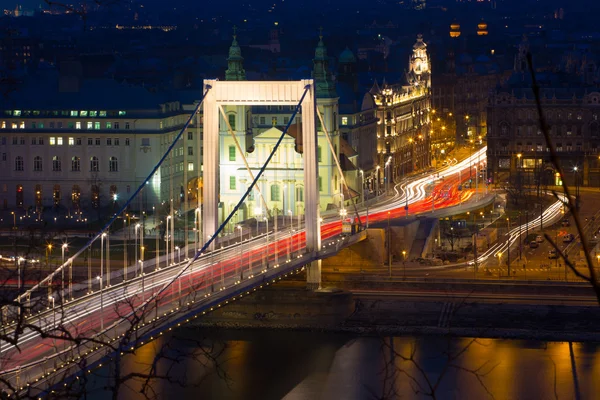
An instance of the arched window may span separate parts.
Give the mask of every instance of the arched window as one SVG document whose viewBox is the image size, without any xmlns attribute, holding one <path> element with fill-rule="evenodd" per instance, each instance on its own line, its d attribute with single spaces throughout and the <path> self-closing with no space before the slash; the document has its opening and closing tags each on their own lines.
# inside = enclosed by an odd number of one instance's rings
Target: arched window
<svg viewBox="0 0 600 400">
<path fill-rule="evenodd" d="M 92 207 L 96 209 L 99 208 L 100 202 L 100 198 L 99 187 L 96 185 L 92 185 L 91 190 L 91 203 Z"/>
<path fill-rule="evenodd" d="M 118 162 L 117 158 L 113 156 L 114 157 L 110 157 L 109 162 L 109 172 L 118 172 Z"/>
<path fill-rule="evenodd" d="M 272 184 L 270 189 L 271 191 L 271 201 L 280 201 L 280 188 L 279 186 L 274 184 L 273 186 Z"/>
<path fill-rule="evenodd" d="M 60 185 L 56 184 L 55 183 L 53 190 L 53 200 L 54 206 L 59 206 L 60 204 L 60 196 L 61 198 L 60 189 Z"/>
<path fill-rule="evenodd" d="M 236 128 L 236 115 L 234 114 L 230 114 L 229 113 L 228 118 L 229 126 L 230 124 L 232 130 L 235 130 Z"/>
<path fill-rule="evenodd" d="M 42 171 L 42 158 L 39 156 L 35 156 L 34 159 L 33 170 L 36 171 Z"/>
<path fill-rule="evenodd" d="M 81 194 L 80 187 L 77 185 L 73 185 L 71 198 L 72 200 L 72 204 L 75 209 L 79 209 L 80 205 L 80 198 Z"/>
<path fill-rule="evenodd" d="M 52 162 L 52 170 L 55 171 L 61 171 L 61 160 L 59 156 L 54 156 Z"/>
<path fill-rule="evenodd" d="M 304 200 L 304 192 L 303 187 L 299 186 L 297 187 L 296 188 L 296 201 L 299 202 L 303 202 Z"/>
<path fill-rule="evenodd" d="M 81 171 L 80 170 L 80 158 L 76 156 L 73 156 L 71 162 L 71 170 L 75 172 Z"/>
<path fill-rule="evenodd" d="M 17 156 L 15 159 L 15 171 L 23 171 L 24 169 L 24 161 L 22 156 Z"/>
<path fill-rule="evenodd" d="M 98 172 L 99 170 L 99 161 L 97 157 L 96 156 L 92 156 L 90 159 L 90 171 L 93 172 Z"/>
</svg>

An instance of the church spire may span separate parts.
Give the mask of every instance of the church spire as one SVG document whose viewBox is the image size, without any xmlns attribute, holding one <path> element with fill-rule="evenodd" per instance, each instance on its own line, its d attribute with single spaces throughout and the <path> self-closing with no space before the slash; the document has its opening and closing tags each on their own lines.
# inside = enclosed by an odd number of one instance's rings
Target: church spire
<svg viewBox="0 0 600 400">
<path fill-rule="evenodd" d="M 237 41 L 237 27 L 233 26 L 233 40 L 229 50 L 229 55 L 227 59 L 228 67 L 226 71 L 225 80 L 228 81 L 241 81 L 246 80 L 246 76 L 245 71 L 243 67 L 243 58 L 241 55 L 241 50 Z"/>
<path fill-rule="evenodd" d="M 316 91 L 316 98 L 333 98 L 338 97 L 333 80 L 333 78 L 329 70 L 329 59 L 326 48 L 323 42 L 322 28 L 320 28 L 319 41 L 315 53 L 314 63 L 312 76 L 315 81 Z"/>
</svg>

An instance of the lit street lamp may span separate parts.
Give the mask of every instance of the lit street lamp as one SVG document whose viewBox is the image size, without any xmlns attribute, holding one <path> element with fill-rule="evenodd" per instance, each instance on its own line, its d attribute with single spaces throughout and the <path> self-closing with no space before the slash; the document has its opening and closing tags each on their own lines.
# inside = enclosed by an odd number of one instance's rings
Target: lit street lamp
<svg viewBox="0 0 600 400">
<path fill-rule="evenodd" d="M 134 239 L 135 259 L 136 261 L 138 258 L 138 230 L 141 224 L 137 223 L 134 228 Z"/>
<path fill-rule="evenodd" d="M 240 236 L 240 246 L 239 244 L 240 250 L 240 274 L 242 280 L 243 278 L 243 264 L 242 260 L 243 256 L 242 250 L 243 238 L 243 229 L 241 225 L 238 225 L 237 228 L 239 230 Z"/>
<path fill-rule="evenodd" d="M 103 278 L 101 275 L 97 277 L 100 287 L 100 308 L 101 312 L 100 316 L 101 322 L 101 330 L 105 329 L 103 327 Z"/>
<path fill-rule="evenodd" d="M 170 221 L 172 217 L 169 214 L 166 219 L 166 233 L 165 231 L 166 237 L 166 264 L 168 267 L 169 263 L 169 221 Z"/>
<path fill-rule="evenodd" d="M 406 254 L 407 254 L 406 250 L 404 250 L 402 251 L 403 259 L 403 267 L 404 281 L 406 278 Z"/>
<path fill-rule="evenodd" d="M 180 250 L 181 250 L 179 246 L 175 246 L 175 250 L 177 250 L 178 254 L 178 263 L 179 265 L 181 261 L 180 256 Z"/>
<path fill-rule="evenodd" d="M 267 217 L 263 217 L 266 222 L 266 267 L 268 268 L 269 249 L 269 225 L 268 227 L 269 222 Z"/>
<path fill-rule="evenodd" d="M 67 247 L 67 243 L 63 243 L 61 247 L 62 258 L 61 271 L 61 280 L 62 278 L 61 287 L 62 290 L 61 295 L 61 301 L 65 302 L 64 301 L 65 285 L 64 271 L 65 257 L 65 251 Z"/>
<path fill-rule="evenodd" d="M 55 300 L 53 296 L 49 296 L 49 299 L 52 303 L 53 321 L 53 330 L 56 326 L 56 321 L 55 304 Z"/>
</svg>

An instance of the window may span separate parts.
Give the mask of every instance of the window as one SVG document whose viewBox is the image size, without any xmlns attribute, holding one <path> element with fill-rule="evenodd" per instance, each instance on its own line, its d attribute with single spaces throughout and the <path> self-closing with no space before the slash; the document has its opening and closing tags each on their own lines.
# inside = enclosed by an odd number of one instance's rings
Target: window
<svg viewBox="0 0 600 400">
<path fill-rule="evenodd" d="M 106 122 L 106 129 L 112 129 L 112 122 Z"/>
<path fill-rule="evenodd" d="M 101 144 L 101 140 L 100 138 L 96 138 L 95 140 L 95 144 L 96 146 L 100 146 Z"/>
<path fill-rule="evenodd" d="M 189 140 L 193 140 L 193 133 L 192 131 L 188 131 L 187 134 L 188 141 Z"/>
<path fill-rule="evenodd" d="M 188 162 L 188 171 L 193 171 L 194 169 L 194 163 L 192 162 Z"/>
<path fill-rule="evenodd" d="M 193 148 L 192 146 L 188 146 L 188 156 L 193 156 Z"/>
<path fill-rule="evenodd" d="M 260 125 L 264 125 L 266 124 L 266 120 L 265 117 L 260 117 Z"/>
<path fill-rule="evenodd" d="M 109 162 L 109 172 L 118 172 L 118 162 L 117 158 L 113 156 L 114 157 L 110 157 Z"/>
<path fill-rule="evenodd" d="M 128 146 L 130 145 L 130 140 L 129 138 L 125 138 L 125 145 Z"/>
<path fill-rule="evenodd" d="M 119 138 L 114 138 L 113 142 L 114 146 L 119 146 Z"/>
<path fill-rule="evenodd" d="M 36 171 L 42 171 L 42 158 L 39 156 L 35 156 L 34 159 L 33 170 Z"/>
<path fill-rule="evenodd" d="M 82 129 L 81 122 L 77 121 L 75 124 L 75 129 Z"/>
<path fill-rule="evenodd" d="M 96 121 L 95 123 L 94 121 L 94 128 L 95 130 L 99 130 L 101 129 L 101 125 L 100 122 Z"/>
<path fill-rule="evenodd" d="M 271 185 L 270 190 L 271 197 L 271 201 L 280 201 L 280 189 L 279 185 Z"/>
<path fill-rule="evenodd" d="M 37 143 L 37 139 L 36 137 L 32 137 L 31 142 L 32 145 L 36 145 Z"/>
<path fill-rule="evenodd" d="M 89 116 L 92 117 L 96 117 L 98 113 L 97 111 L 89 111 Z"/>
<path fill-rule="evenodd" d="M 236 118 L 235 114 L 230 114 L 229 113 L 228 118 L 229 126 L 230 124 L 232 130 L 235 130 L 236 128 Z"/>
<path fill-rule="evenodd" d="M 73 122 L 68 122 L 68 128 L 70 129 L 74 129 L 74 125 Z"/>
<path fill-rule="evenodd" d="M 54 206 L 59 206 L 60 202 L 60 185 L 56 184 L 55 184 L 53 188 L 53 202 Z"/>
<path fill-rule="evenodd" d="M 81 146 L 82 144 L 82 138 L 76 138 L 76 142 L 75 140 L 76 145 Z"/>
<path fill-rule="evenodd" d="M 22 156 L 17 156 L 15 159 L 15 171 L 23 171 L 24 169 L 24 161 Z"/>
<path fill-rule="evenodd" d="M 317 160 L 318 162 L 322 162 L 322 151 L 321 146 L 318 146 L 317 149 Z"/>
<path fill-rule="evenodd" d="M 235 146 L 229 146 L 229 161 L 236 161 L 236 150 Z"/>
<path fill-rule="evenodd" d="M 124 116 L 126 115 L 126 111 L 119 111 L 118 114 L 120 116 Z"/>
<path fill-rule="evenodd" d="M 68 140 L 68 144 L 69 146 L 73 146 L 75 143 L 75 139 L 73 137 L 69 137 Z"/>
<path fill-rule="evenodd" d="M 113 125 L 114 129 L 120 129 L 119 122 L 114 122 Z"/>
<path fill-rule="evenodd" d="M 49 122 L 49 127 L 50 129 L 54 129 L 55 127 L 55 123 L 53 122 Z"/>
<path fill-rule="evenodd" d="M 230 176 L 229 181 L 229 189 L 232 190 L 236 190 L 236 177 L 234 176 Z"/>
<path fill-rule="evenodd" d="M 99 111 L 99 116 L 102 117 L 106 117 L 107 113 L 106 111 Z"/>
<path fill-rule="evenodd" d="M 80 170 L 80 158 L 76 156 L 73 156 L 71 162 L 71 171 L 75 172 L 79 172 Z"/>
<path fill-rule="evenodd" d="M 88 112 L 86 111 L 80 111 L 80 114 L 78 114 L 82 117 L 86 117 L 88 116 Z"/>
<path fill-rule="evenodd" d="M 25 145 L 25 137 L 20 137 L 19 140 L 20 145 Z"/>
<path fill-rule="evenodd" d="M 100 198 L 99 187 L 96 185 L 92 185 L 91 190 L 91 201 L 92 207 L 96 209 L 99 208 L 100 203 L 99 202 Z"/>
<path fill-rule="evenodd" d="M 78 185 L 73 185 L 72 190 L 71 198 L 73 207 L 76 209 L 78 209 L 80 204 L 80 196 L 81 194 L 80 189 Z"/>
<path fill-rule="evenodd" d="M 111 138 L 107 138 L 106 141 L 107 146 L 111 146 L 112 144 L 112 140 Z"/>
<path fill-rule="evenodd" d="M 127 122 L 125 124 L 125 129 L 130 129 L 130 124 L 131 123 Z"/>
<path fill-rule="evenodd" d="M 299 202 L 303 202 L 303 187 L 296 187 L 296 201 Z"/>
<path fill-rule="evenodd" d="M 61 122 L 57 122 L 57 128 L 62 129 L 63 127 L 63 123 Z"/>
<path fill-rule="evenodd" d="M 56 138 L 54 137 L 50 137 L 49 139 L 49 143 L 52 147 L 53 146 L 56 144 Z"/>
<path fill-rule="evenodd" d="M 63 137 L 57 137 L 57 145 L 62 146 L 63 144 Z"/>
<path fill-rule="evenodd" d="M 38 143 L 39 145 L 43 145 L 44 143 L 44 138 L 42 137 L 38 137 Z"/>
<path fill-rule="evenodd" d="M 61 160 L 59 156 L 54 156 L 52 160 L 52 170 L 56 172 L 60 172 L 61 170 Z"/>
<path fill-rule="evenodd" d="M 272 123 L 272 127 L 273 126 L 277 125 L 278 121 L 277 117 L 275 116 L 271 118 L 272 120 L 271 125 Z"/>
<path fill-rule="evenodd" d="M 88 138 L 88 146 L 94 145 L 93 144 L 93 140 L 92 138 Z"/>
<path fill-rule="evenodd" d="M 16 116 L 21 116 L 21 110 L 14 110 L 13 115 Z"/>
<path fill-rule="evenodd" d="M 93 123 L 92 121 L 88 121 L 87 124 L 87 129 L 93 129 Z"/>
<path fill-rule="evenodd" d="M 323 191 L 322 178 L 320 175 L 318 178 L 318 188 L 319 192 Z"/>
<path fill-rule="evenodd" d="M 31 122 L 31 127 L 32 129 L 36 129 L 36 122 Z"/>
<path fill-rule="evenodd" d="M 341 118 L 342 120 L 342 125 L 348 125 L 348 117 L 343 117 Z"/>
<path fill-rule="evenodd" d="M 77 117 L 78 115 L 78 111 L 72 111 L 74 110 L 70 111 L 70 116 L 73 117 Z"/>
<path fill-rule="evenodd" d="M 92 156 L 90 160 L 90 171 L 93 172 L 98 172 L 99 170 L 99 161 L 97 157 L 93 156 Z"/>
<path fill-rule="evenodd" d="M 13 145 L 17 145 L 18 143 L 18 139 L 17 137 L 13 137 L 12 139 L 12 143 Z"/>
<path fill-rule="evenodd" d="M 37 184 L 34 189 L 35 199 L 35 203 L 36 207 L 41 207 L 42 205 L 42 189 L 41 185 Z"/>
</svg>

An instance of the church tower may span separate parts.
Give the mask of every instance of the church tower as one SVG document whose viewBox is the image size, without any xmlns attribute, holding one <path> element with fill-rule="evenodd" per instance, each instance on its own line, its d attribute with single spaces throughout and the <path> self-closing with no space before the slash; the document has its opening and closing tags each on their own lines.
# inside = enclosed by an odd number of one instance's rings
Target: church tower
<svg viewBox="0 0 600 400">
<path fill-rule="evenodd" d="M 417 34 L 417 41 L 413 46 L 413 51 L 409 61 L 409 75 L 408 77 L 409 83 L 419 86 L 431 87 L 431 66 L 427 51 L 427 46 L 424 42 L 421 34 Z"/>
<path fill-rule="evenodd" d="M 233 40 L 229 50 L 229 55 L 227 59 L 228 64 L 228 68 L 226 72 L 225 80 L 230 81 L 242 81 L 246 80 L 246 75 L 245 71 L 243 67 L 243 58 L 241 54 L 241 50 L 237 41 L 236 28 L 234 26 L 234 31 Z"/>
<path fill-rule="evenodd" d="M 313 60 L 314 65 L 313 68 L 312 76 L 315 81 L 316 87 L 316 98 L 333 98 L 338 97 L 335 88 L 335 83 L 333 82 L 333 78 L 329 70 L 329 59 L 326 48 L 323 42 L 323 37 L 321 33 L 319 37 L 319 42 L 315 51 L 315 57 Z"/>
<path fill-rule="evenodd" d="M 529 51 L 529 43 L 527 37 L 524 34 L 522 40 L 518 47 L 518 52 L 515 57 L 514 66 L 514 70 L 517 72 L 526 72 L 528 68 L 527 65 L 527 54 Z"/>
</svg>

